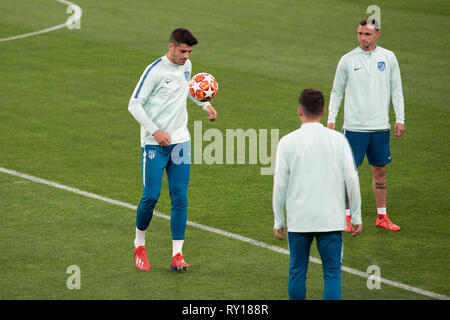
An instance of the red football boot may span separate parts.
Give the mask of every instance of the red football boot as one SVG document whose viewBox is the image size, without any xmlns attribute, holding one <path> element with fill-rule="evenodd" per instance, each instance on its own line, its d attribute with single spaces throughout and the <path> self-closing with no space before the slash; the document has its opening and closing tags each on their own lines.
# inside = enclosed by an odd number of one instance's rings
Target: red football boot
<svg viewBox="0 0 450 320">
<path fill-rule="evenodd" d="M 355 230 L 355 229 L 352 224 L 351 221 L 351 217 L 350 215 L 346 215 L 347 228 L 342 232 L 354 232 Z"/>
<path fill-rule="evenodd" d="M 390 221 L 390 220 L 387 215 L 381 215 L 379 214 L 376 222 L 376 226 L 382 228 L 393 231 L 400 231 L 401 228 Z"/>
<path fill-rule="evenodd" d="M 134 255 L 136 266 L 139 270 L 143 270 L 146 271 L 150 269 L 150 264 L 147 258 L 146 252 L 146 248 L 143 246 L 138 246 L 138 247 L 134 249 Z"/>
<path fill-rule="evenodd" d="M 170 267 L 171 270 L 176 271 L 186 271 L 190 269 L 190 265 L 185 262 L 184 259 L 184 257 L 180 254 L 182 253 L 177 253 L 172 259 Z"/>
</svg>

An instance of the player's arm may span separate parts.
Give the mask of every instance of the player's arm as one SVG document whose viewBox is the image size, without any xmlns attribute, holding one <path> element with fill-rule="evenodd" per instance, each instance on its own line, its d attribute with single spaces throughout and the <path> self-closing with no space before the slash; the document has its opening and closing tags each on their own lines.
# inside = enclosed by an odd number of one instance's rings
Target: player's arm
<svg viewBox="0 0 450 320">
<path fill-rule="evenodd" d="M 405 122 L 404 109 L 404 102 L 402 86 L 400 70 L 398 62 L 394 54 L 393 55 L 392 68 L 390 81 L 392 96 L 392 103 L 394 108 L 396 120 L 395 119 L 394 134 L 396 138 L 398 138 L 404 135 L 405 129 L 404 120 Z"/>
<path fill-rule="evenodd" d="M 344 144 L 343 154 L 344 174 L 345 185 L 347 192 L 349 202 L 351 217 L 351 222 L 356 228 L 352 235 L 357 236 L 362 230 L 361 207 L 361 197 L 360 192 L 359 179 L 356 165 L 355 164 L 352 151 L 346 139 L 343 144 Z"/>
<path fill-rule="evenodd" d="M 199 101 L 193 97 L 189 94 L 188 93 L 188 97 L 195 103 L 208 113 L 208 120 L 213 121 L 215 121 L 217 117 L 217 113 L 213 106 L 208 102 L 203 102 Z"/>
<path fill-rule="evenodd" d="M 142 75 L 134 91 L 132 96 L 129 101 L 128 110 L 140 125 L 147 131 L 151 133 L 154 137 L 156 142 L 161 145 L 165 146 L 170 145 L 171 142 L 168 134 L 159 129 L 150 118 L 143 108 L 144 104 L 156 86 L 158 75 L 154 72 L 149 72 L 147 69 Z"/>
<path fill-rule="evenodd" d="M 342 57 L 338 64 L 336 71 L 334 80 L 332 90 L 330 94 L 330 100 L 328 114 L 328 128 L 335 129 L 335 123 L 343 97 L 344 91 L 346 87 L 347 83 L 347 70 L 346 63 L 344 57 Z"/>
<path fill-rule="evenodd" d="M 273 229 L 274 235 L 278 240 L 283 240 L 285 235 L 285 212 L 286 196 L 287 188 L 289 177 L 289 171 L 286 154 L 284 154 L 286 149 L 282 146 L 284 145 L 283 140 L 281 140 L 278 146 L 276 156 L 274 174 L 273 199 L 274 225 Z"/>
</svg>

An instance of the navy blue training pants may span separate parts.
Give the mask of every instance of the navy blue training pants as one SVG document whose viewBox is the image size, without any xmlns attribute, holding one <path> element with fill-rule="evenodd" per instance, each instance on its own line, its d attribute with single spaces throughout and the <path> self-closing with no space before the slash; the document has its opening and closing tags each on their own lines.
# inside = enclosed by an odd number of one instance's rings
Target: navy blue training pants
<svg viewBox="0 0 450 320">
<path fill-rule="evenodd" d="M 323 300 L 340 300 L 342 289 L 341 280 L 342 242 L 342 231 L 335 231 L 333 232 L 298 233 L 292 232 L 288 232 L 288 236 L 290 255 L 289 277 L 288 292 L 291 300 L 304 300 L 306 297 L 306 276 L 308 267 L 311 244 L 314 238 L 316 238 L 317 246 L 322 262 L 324 282 Z"/>
</svg>

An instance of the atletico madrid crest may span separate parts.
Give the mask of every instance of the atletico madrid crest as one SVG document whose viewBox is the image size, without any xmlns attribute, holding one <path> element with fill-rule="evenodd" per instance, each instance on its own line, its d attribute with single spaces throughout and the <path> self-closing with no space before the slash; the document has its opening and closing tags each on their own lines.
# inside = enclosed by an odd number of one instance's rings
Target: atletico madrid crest
<svg viewBox="0 0 450 320">
<path fill-rule="evenodd" d="M 383 71 L 382 72 L 386 70 L 386 65 L 384 61 L 379 61 L 378 63 L 377 61 L 377 66 L 379 71 Z"/>
<path fill-rule="evenodd" d="M 156 155 L 156 151 L 154 150 L 150 150 L 149 149 L 148 154 L 149 159 L 154 159 Z"/>
</svg>

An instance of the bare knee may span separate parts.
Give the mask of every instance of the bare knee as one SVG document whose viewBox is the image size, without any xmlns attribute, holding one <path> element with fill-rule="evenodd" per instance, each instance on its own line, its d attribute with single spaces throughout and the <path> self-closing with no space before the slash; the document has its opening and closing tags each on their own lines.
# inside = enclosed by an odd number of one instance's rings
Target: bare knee
<svg viewBox="0 0 450 320">
<path fill-rule="evenodd" d="M 386 166 L 372 166 L 372 170 L 373 178 L 377 181 L 384 181 L 386 177 Z"/>
</svg>

